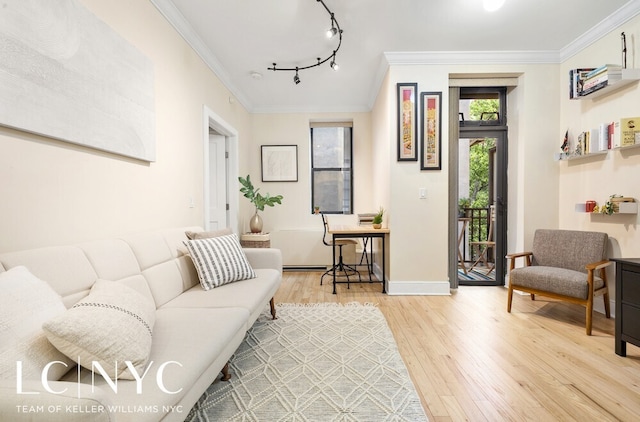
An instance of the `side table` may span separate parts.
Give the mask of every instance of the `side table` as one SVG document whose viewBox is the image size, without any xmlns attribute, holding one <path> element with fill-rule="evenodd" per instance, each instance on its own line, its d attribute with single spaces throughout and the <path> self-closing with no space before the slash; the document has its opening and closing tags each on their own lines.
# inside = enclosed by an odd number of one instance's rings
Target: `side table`
<svg viewBox="0 0 640 422">
<path fill-rule="evenodd" d="M 245 233 L 240 235 L 240 243 L 242 247 L 249 248 L 270 248 L 270 238 L 269 233 Z"/>
</svg>

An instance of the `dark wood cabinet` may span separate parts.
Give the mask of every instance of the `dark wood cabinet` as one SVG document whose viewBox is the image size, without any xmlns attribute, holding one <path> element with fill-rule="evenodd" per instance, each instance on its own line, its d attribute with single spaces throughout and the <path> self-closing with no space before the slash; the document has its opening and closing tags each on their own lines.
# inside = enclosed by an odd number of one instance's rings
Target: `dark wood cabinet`
<svg viewBox="0 0 640 422">
<path fill-rule="evenodd" d="M 615 305 L 616 309 L 615 320 L 615 353 L 621 356 L 626 356 L 626 343 L 628 342 L 640 347 L 640 258 L 614 258 L 610 259 L 616 263 L 616 301 Z"/>
</svg>

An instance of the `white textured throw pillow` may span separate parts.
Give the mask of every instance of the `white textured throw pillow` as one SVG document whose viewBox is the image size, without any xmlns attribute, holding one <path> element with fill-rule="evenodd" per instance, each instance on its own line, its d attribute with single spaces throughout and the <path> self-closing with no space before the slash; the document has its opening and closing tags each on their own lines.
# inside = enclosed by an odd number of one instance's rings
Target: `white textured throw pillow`
<svg viewBox="0 0 640 422">
<path fill-rule="evenodd" d="M 189 240 L 184 242 L 188 249 L 197 271 L 201 285 L 204 290 L 208 290 L 231 282 L 248 279 L 256 277 L 254 270 L 249 263 L 239 242 L 238 236 L 235 233 L 230 235 L 203 239 Z"/>
<path fill-rule="evenodd" d="M 119 282 L 98 280 L 92 288 L 90 294 L 64 313 L 45 323 L 43 328 L 50 342 L 59 350 L 85 368 L 91 369 L 94 361 L 98 363 L 112 379 L 135 379 L 128 367 L 127 361 L 136 369 L 138 376 L 142 376 L 150 354 L 153 326 L 155 322 L 155 306 L 149 300 L 133 289 Z"/>
<path fill-rule="evenodd" d="M 61 298 L 48 283 L 39 279 L 22 266 L 18 266 L 0 274 L 0 379 L 16 379 L 18 361 L 21 361 L 22 371 L 21 375 L 22 379 L 40 379 L 42 371 L 47 364 L 57 361 L 65 364 L 54 364 L 49 367 L 47 374 L 48 380 L 56 380 L 63 376 L 74 363 L 54 347 L 47 339 L 42 329 L 42 323 L 58 315 L 63 314 L 66 310 Z"/>
</svg>

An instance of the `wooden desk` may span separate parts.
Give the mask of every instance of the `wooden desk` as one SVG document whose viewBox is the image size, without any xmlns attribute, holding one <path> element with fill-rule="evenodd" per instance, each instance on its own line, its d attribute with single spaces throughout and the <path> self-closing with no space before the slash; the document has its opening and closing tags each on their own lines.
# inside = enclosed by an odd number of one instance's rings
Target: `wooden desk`
<svg viewBox="0 0 640 422">
<path fill-rule="evenodd" d="M 341 238 L 382 238 L 382 292 L 386 294 L 386 262 L 385 258 L 386 254 L 386 237 L 390 234 L 390 230 L 387 228 L 375 229 L 369 225 L 354 226 L 340 225 L 333 225 L 329 224 L 328 229 L 328 233 L 332 235 L 334 241 Z M 335 267 L 336 263 L 335 248 L 333 248 L 333 294 L 336 294 L 336 284 L 343 283 L 355 283 L 352 281 L 337 281 Z"/>
</svg>

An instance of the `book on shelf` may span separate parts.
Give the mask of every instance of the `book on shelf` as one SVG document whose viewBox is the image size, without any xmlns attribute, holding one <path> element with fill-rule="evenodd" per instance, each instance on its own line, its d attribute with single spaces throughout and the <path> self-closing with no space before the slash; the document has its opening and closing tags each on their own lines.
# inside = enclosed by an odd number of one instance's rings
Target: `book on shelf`
<svg viewBox="0 0 640 422">
<path fill-rule="evenodd" d="M 622 67 L 620 65 L 610 64 L 605 64 L 588 72 L 585 76 L 585 79 L 588 79 L 600 74 L 615 71 L 621 72 Z"/>
<path fill-rule="evenodd" d="M 609 80 L 608 75 L 606 74 L 602 74 L 595 77 L 584 81 L 582 91 L 583 93 L 588 91 L 597 85 L 601 84 L 604 82 L 608 82 Z"/>
<path fill-rule="evenodd" d="M 588 95 L 611 84 L 618 82 L 622 79 L 622 66 L 611 64 L 607 64 L 596 68 L 582 68 L 572 69 L 569 71 L 570 79 L 570 99 L 577 99 Z"/>
<path fill-rule="evenodd" d="M 580 96 L 583 97 L 588 95 L 605 87 L 609 84 L 609 79 L 599 82 L 599 83 L 581 91 Z"/>
<path fill-rule="evenodd" d="M 630 146 L 640 142 L 640 117 L 632 117 L 630 118 L 625 118 L 621 119 L 619 124 L 620 130 L 620 146 Z"/>
<path fill-rule="evenodd" d="M 570 82 L 569 93 L 570 99 L 578 99 L 582 90 L 582 85 L 587 74 L 595 68 L 577 68 L 569 70 L 569 78 Z"/>
</svg>

